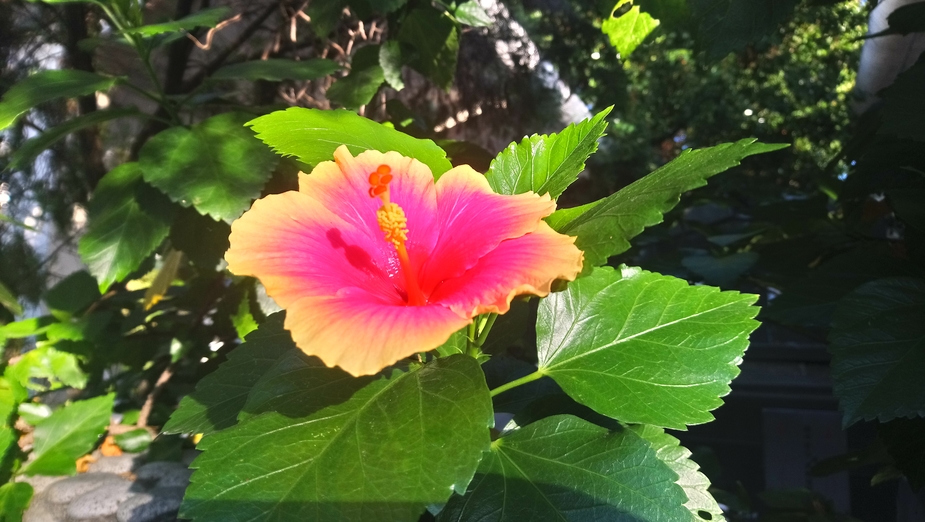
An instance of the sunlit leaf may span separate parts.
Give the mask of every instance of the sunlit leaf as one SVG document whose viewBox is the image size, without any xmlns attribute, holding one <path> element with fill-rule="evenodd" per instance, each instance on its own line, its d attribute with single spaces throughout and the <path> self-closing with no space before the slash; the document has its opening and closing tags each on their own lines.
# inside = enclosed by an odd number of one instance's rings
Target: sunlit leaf
<svg viewBox="0 0 925 522">
<path fill-rule="evenodd" d="M 925 416 L 925 382 L 921 377 L 921 368 L 925 366 L 925 292 L 925 279 L 898 277 L 881 279 L 865 284 L 849 294 L 839 303 L 829 338 L 832 355 L 832 371 L 834 390 L 844 414 L 844 424 L 848 426 L 860 420 L 877 420 L 884 422 L 901 417 Z"/>
<path fill-rule="evenodd" d="M 513 143 L 493 160 L 486 176 L 494 191 L 501 194 L 517 194 L 530 191 L 540 194 L 549 193 L 554 200 L 574 181 L 585 167 L 585 162 L 597 149 L 599 139 L 603 136 L 608 124 L 606 118 L 611 110 L 610 106 L 593 117 L 576 124 L 570 125 L 558 134 L 544 135 L 534 135 L 517 143 Z"/>
<path fill-rule="evenodd" d="M 341 144 L 346 145 L 352 154 L 356 155 L 366 150 L 377 150 L 381 152 L 396 151 L 403 155 L 414 158 L 428 166 L 437 178 L 452 167 L 446 157 L 446 153 L 431 140 L 417 139 L 346 110 L 323 111 L 315 109 L 291 108 L 284 111 L 278 111 L 252 120 L 249 124 L 260 139 L 281 155 L 295 157 L 305 163 L 316 165 L 322 161 L 332 161 L 334 152 Z"/>
<path fill-rule="evenodd" d="M 105 175 L 98 185 L 89 209 L 89 222 L 87 231 L 80 241 L 78 250 L 82 259 L 99 282 L 100 289 L 104 291 L 114 282 L 121 281 L 140 266 L 168 234 L 173 211 L 171 204 L 165 197 L 142 180 L 142 172 L 138 162 L 123 163 Z"/>
<path fill-rule="evenodd" d="M 24 112 L 41 103 L 63 97 L 75 97 L 107 90 L 115 83 L 116 79 L 78 70 L 65 69 L 61 70 L 45 70 L 34 74 L 14 85 L 5 93 L 0 103 L 0 130 L 7 128 Z"/>
<path fill-rule="evenodd" d="M 46 344 L 23 354 L 20 359 L 6 370 L 5 375 L 7 379 L 14 380 L 23 387 L 31 390 L 42 391 L 68 386 L 81 389 L 87 384 L 87 376 L 80 368 L 79 361 L 75 355 L 55 349 L 54 347 Z M 50 382 L 48 386 L 32 379 L 46 379 Z"/>
<path fill-rule="evenodd" d="M 199 27 L 214 27 L 231 13 L 231 9 L 227 7 L 217 7 L 207 8 L 187 16 L 179 20 L 147 25 L 135 28 L 130 28 L 125 31 L 126 33 L 139 34 L 149 37 L 164 33 L 185 30 L 190 30 Z"/>
<path fill-rule="evenodd" d="M 230 222 L 240 216 L 260 194 L 261 189 L 270 177 L 279 159 L 255 138 L 249 129 L 242 127 L 250 116 L 237 113 L 224 113 L 203 121 L 190 129 L 174 127 L 158 134 L 149 140 L 140 152 L 139 163 L 146 181 L 165 192 L 171 199 L 187 207 L 193 206 L 201 213 Z"/>
<path fill-rule="evenodd" d="M 160 301 L 164 297 L 176 278 L 183 259 L 183 252 L 171 249 L 165 256 L 155 278 L 147 289 L 145 293 L 143 305 L 145 310 L 149 310 Z"/>
<path fill-rule="evenodd" d="M 91 399 L 74 402 L 59 409 L 34 430 L 34 459 L 24 465 L 23 472 L 28 475 L 72 475 L 76 473 L 75 459 L 91 451 L 109 424 L 115 394 L 110 394 Z"/>
<path fill-rule="evenodd" d="M 29 505 L 33 495 L 33 488 L 30 484 L 23 482 L 11 482 L 0 486 L 0 519 L 4 522 L 21 522 L 24 512 Z"/>
<path fill-rule="evenodd" d="M 677 429 L 713 420 L 709 412 L 722 404 L 721 398 L 730 392 L 729 383 L 739 372 L 738 365 L 748 344 L 748 336 L 759 324 L 753 320 L 759 309 L 753 305 L 758 296 L 724 291 L 709 286 L 691 286 L 684 280 L 634 269 L 597 268 L 590 275 L 569 284 L 567 291 L 553 294 L 540 302 L 537 324 L 539 371 L 551 377 L 575 400 L 607 416 L 629 423 L 642 423 Z"/>
<path fill-rule="evenodd" d="M 337 368 L 327 368 L 316 358 L 302 359 L 309 364 L 293 368 L 294 376 L 283 383 L 293 401 L 272 403 L 284 409 L 249 418 L 231 428 L 205 437 L 197 447 L 205 451 L 191 466 L 196 469 L 179 516 L 198 522 L 226 521 L 230 518 L 253 521 L 286 520 L 362 521 L 367 520 L 416 521 L 427 505 L 443 503 L 455 490 L 463 490 L 472 478 L 483 451 L 488 450 L 492 413 L 487 387 L 476 360 L 459 355 L 434 360 L 421 368 L 371 379 L 355 379 Z"/>
<path fill-rule="evenodd" d="M 401 52 L 401 46 L 399 41 L 391 40 L 381 45 L 379 51 L 379 64 L 383 71 L 384 79 L 391 87 L 397 91 L 401 91 L 404 87 L 402 75 L 403 58 Z"/>
<path fill-rule="evenodd" d="M 607 35 L 612 46 L 617 49 L 623 59 L 627 58 L 659 24 L 658 20 L 654 19 L 647 13 L 641 12 L 640 7 L 632 4 L 632 0 L 620 0 L 615 6 L 610 18 L 604 21 L 601 27 L 602 32 Z"/>
<path fill-rule="evenodd" d="M 134 453 L 142 452 L 150 446 L 152 439 L 150 432 L 144 428 L 140 428 L 115 435 L 113 438 L 118 447 L 127 452 Z"/>
<path fill-rule="evenodd" d="M 493 21 L 491 17 L 480 5 L 477 0 L 468 0 L 458 5 L 454 12 L 454 16 L 460 23 L 475 27 L 486 27 L 491 25 Z"/>
<path fill-rule="evenodd" d="M 685 493 L 675 482 L 678 475 L 658 457 L 647 441 L 628 429 L 613 432 L 572 416 L 549 417 L 509 433 L 492 443 L 490 452 L 484 458 L 464 497 L 454 495 L 438 517 L 438 522 L 464 522 L 474 520 L 486 522 L 565 521 L 594 520 L 637 521 L 691 521 L 690 512 L 684 507 Z"/>
</svg>

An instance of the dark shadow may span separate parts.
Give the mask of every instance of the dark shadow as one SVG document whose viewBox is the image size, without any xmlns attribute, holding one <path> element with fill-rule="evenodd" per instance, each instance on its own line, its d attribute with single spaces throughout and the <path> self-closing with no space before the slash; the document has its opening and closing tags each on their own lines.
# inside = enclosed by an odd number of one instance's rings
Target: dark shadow
<svg viewBox="0 0 925 522">
<path fill-rule="evenodd" d="M 336 249 L 343 249 L 347 260 L 353 267 L 368 272 L 374 272 L 379 270 L 372 262 L 372 259 L 369 253 L 356 245 L 348 245 L 344 240 L 341 231 L 335 228 L 327 230 L 326 236 L 331 245 Z"/>
</svg>

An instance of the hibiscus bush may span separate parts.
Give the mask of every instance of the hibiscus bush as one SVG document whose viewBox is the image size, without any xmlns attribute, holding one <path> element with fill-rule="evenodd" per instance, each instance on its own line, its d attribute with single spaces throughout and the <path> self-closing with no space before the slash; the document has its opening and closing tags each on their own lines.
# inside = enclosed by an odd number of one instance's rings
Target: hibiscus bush
<svg viewBox="0 0 925 522">
<path fill-rule="evenodd" d="M 16 138 L 2 160 L 8 172 L 29 172 L 46 149 L 127 129 L 139 137 L 99 163 L 100 175 L 82 180 L 88 201 L 77 253 L 87 268 L 61 279 L 42 295 L 48 313 L 25 319 L 16 293 L 0 285 L 6 364 L 0 383 L 0 448 L 3 452 L 0 510 L 15 520 L 33 495 L 25 476 L 75 474 L 83 457 L 101 442 L 174 460 L 184 448 L 200 450 L 179 517 L 195 521 L 344 520 L 722 520 L 724 516 L 691 454 L 668 432 L 711 421 L 737 372 L 758 314 L 757 298 L 610 261 L 676 206 L 682 196 L 747 158 L 786 147 L 750 139 L 684 151 L 651 173 L 601 199 L 565 208 L 556 203 L 582 172 L 614 119 L 608 107 L 555 133 L 532 135 L 512 143 L 478 169 L 467 144 L 427 135 L 391 96 L 413 80 L 444 89 L 452 85 L 461 35 L 492 20 L 478 2 L 311 2 L 309 7 L 277 3 L 251 17 L 228 46 L 239 46 L 282 7 L 293 48 L 300 19 L 310 24 L 313 54 L 296 60 L 270 56 L 284 46 L 278 38 L 228 64 L 229 53 L 162 81 L 157 60 L 166 54 L 168 71 L 177 55 L 241 20 L 223 6 L 191 11 L 192 2 L 178 2 L 179 16 L 155 23 L 136 1 L 98 0 L 79 13 L 104 28 L 83 40 L 83 47 L 129 54 L 144 76 L 69 68 L 36 72 L 13 85 L 0 100 L 0 128 Z M 659 25 L 630 2 L 619 1 L 600 34 L 625 58 Z M 28 110 L 61 99 L 100 99 L 124 100 L 30 134 L 25 131 Z M 242 82 L 277 82 L 293 108 L 236 99 Z M 8 218 L 10 227 L 32 227 Z"/>
</svg>

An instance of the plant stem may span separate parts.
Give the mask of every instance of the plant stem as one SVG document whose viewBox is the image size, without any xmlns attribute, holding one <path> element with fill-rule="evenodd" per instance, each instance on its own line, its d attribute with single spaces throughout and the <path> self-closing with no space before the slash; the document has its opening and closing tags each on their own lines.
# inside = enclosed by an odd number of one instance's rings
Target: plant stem
<svg viewBox="0 0 925 522">
<path fill-rule="evenodd" d="M 487 315 L 487 319 L 484 325 L 479 333 L 477 338 L 475 342 L 476 347 L 481 348 L 484 344 L 487 339 L 488 335 L 492 328 L 499 314 L 495 313 L 491 313 Z"/>
<path fill-rule="evenodd" d="M 525 376 L 500 386 L 490 391 L 490 398 L 514 388 L 542 378 L 545 374 L 542 369 L 539 369 L 534 372 Z"/>
</svg>

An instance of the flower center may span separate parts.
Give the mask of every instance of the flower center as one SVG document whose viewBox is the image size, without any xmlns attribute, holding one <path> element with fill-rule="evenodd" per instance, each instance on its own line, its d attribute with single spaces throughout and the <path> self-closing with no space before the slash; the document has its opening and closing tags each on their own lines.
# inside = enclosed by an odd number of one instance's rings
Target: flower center
<svg viewBox="0 0 925 522">
<path fill-rule="evenodd" d="M 401 265 L 406 287 L 408 305 L 419 306 L 426 304 L 426 299 L 421 290 L 415 273 L 412 267 L 405 244 L 408 236 L 407 218 L 402 208 L 397 204 L 390 202 L 388 185 L 392 179 L 391 168 L 386 165 L 379 165 L 377 169 L 369 175 L 370 188 L 368 194 L 373 198 L 377 197 L 382 201 L 382 205 L 377 211 L 377 221 L 380 229 L 384 234 L 386 240 L 394 245 Z"/>
</svg>

